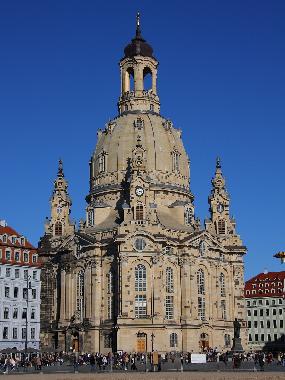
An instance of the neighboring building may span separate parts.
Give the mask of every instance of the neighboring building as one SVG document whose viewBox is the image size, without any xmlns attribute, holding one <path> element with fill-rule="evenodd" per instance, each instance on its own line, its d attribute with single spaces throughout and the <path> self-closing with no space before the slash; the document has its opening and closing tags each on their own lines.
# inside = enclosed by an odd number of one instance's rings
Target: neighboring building
<svg viewBox="0 0 285 380">
<path fill-rule="evenodd" d="M 194 212 L 193 196 L 190 189 L 190 160 L 184 148 L 180 130 L 176 129 L 171 121 L 160 115 L 160 104 L 156 86 L 158 62 L 154 57 L 152 47 L 142 38 L 138 19 L 135 39 L 124 49 L 125 54 L 120 62 L 121 78 L 121 95 L 118 103 L 119 115 L 108 122 L 104 130 L 98 130 L 98 143 L 90 161 L 90 191 L 87 197 L 86 221 L 81 221 L 78 232 L 70 219 L 71 204 L 61 162 L 59 168 L 51 201 L 51 218 L 47 220 L 45 234 L 39 244 L 39 255 L 43 263 L 42 276 L 42 338 L 45 345 L 69 351 L 107 352 L 111 350 L 142 351 L 197 351 L 209 346 L 227 350 L 231 348 L 233 333 L 233 322 L 236 317 L 242 322 L 241 337 L 245 349 L 247 344 L 246 319 L 243 293 L 244 287 L 244 266 L 243 259 L 246 249 L 236 231 L 236 221 L 231 218 L 229 209 L 230 199 L 225 187 L 220 160 L 217 160 L 209 201 L 210 215 L 203 229 Z M 151 75 L 151 89 L 146 89 L 144 79 Z"/>
<path fill-rule="evenodd" d="M 31 245 L 27 239 L 22 235 L 18 234 L 13 228 L 7 226 L 6 222 L 2 220 L 0 223 L 0 349 L 7 348 L 11 348 L 24 349 L 26 340 L 27 332 L 28 347 L 39 348 L 40 316 L 40 267 L 38 260 L 37 249 Z M 28 327 L 28 332 L 25 328 Z"/>
<path fill-rule="evenodd" d="M 285 271 L 281 272 L 269 272 L 261 273 L 246 282 L 244 291 L 247 308 L 248 340 L 249 348 L 253 349 L 272 348 L 285 347 Z"/>
</svg>

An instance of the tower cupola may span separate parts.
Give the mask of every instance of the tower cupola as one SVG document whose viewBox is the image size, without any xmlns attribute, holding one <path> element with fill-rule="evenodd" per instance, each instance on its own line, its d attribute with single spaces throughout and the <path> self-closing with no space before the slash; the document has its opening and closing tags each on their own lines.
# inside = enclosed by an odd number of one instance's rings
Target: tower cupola
<svg viewBox="0 0 285 380">
<path fill-rule="evenodd" d="M 135 111 L 159 113 L 160 109 L 160 104 L 157 92 L 157 85 L 156 87 L 158 61 L 153 56 L 153 48 L 143 39 L 141 32 L 140 16 L 138 12 L 136 20 L 136 35 L 124 50 L 125 55 L 120 62 L 121 78 L 121 95 L 118 104 L 119 113 L 121 114 L 126 112 Z"/>
</svg>

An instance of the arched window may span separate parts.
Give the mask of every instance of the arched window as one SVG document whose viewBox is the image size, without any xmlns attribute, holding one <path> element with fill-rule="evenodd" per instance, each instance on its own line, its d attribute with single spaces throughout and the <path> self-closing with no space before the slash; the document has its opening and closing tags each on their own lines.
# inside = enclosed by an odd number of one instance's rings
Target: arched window
<svg viewBox="0 0 285 380">
<path fill-rule="evenodd" d="M 99 173 L 105 172 L 106 170 L 106 156 L 105 152 L 102 152 L 99 156 Z"/>
<path fill-rule="evenodd" d="M 185 213 L 185 223 L 186 225 L 190 225 L 192 221 L 193 215 L 193 210 L 190 208 L 186 208 Z"/>
<path fill-rule="evenodd" d="M 84 315 L 84 273 L 83 271 L 79 271 L 77 275 L 77 302 L 76 304 L 77 310 L 81 320 L 83 319 Z"/>
<path fill-rule="evenodd" d="M 176 333 L 171 333 L 170 336 L 170 345 L 171 349 L 172 347 L 176 348 L 178 345 L 178 337 Z"/>
<path fill-rule="evenodd" d="M 144 265 L 140 264 L 139 265 L 135 267 L 135 291 L 140 291 L 138 292 L 145 291 L 146 291 L 146 285 L 147 287 L 146 278 L 146 269 Z"/>
<path fill-rule="evenodd" d="M 144 208 L 142 204 L 138 204 L 135 208 L 135 219 L 138 220 L 143 220 L 144 218 Z"/>
<path fill-rule="evenodd" d="M 199 269 L 197 273 L 197 277 L 198 293 L 200 295 L 205 295 L 205 278 L 204 273 L 202 269 Z"/>
<path fill-rule="evenodd" d="M 179 170 L 179 153 L 175 151 L 173 152 L 172 153 L 172 167 L 173 171 L 178 172 Z"/>
<path fill-rule="evenodd" d="M 126 70 L 126 71 L 123 78 L 123 93 L 129 92 L 134 90 L 134 72 L 132 68 L 131 67 Z"/>
<path fill-rule="evenodd" d="M 88 226 L 94 226 L 94 211 L 95 210 L 92 209 L 88 210 Z"/>
<path fill-rule="evenodd" d="M 198 316 L 201 320 L 205 320 L 205 280 L 204 273 L 202 269 L 199 269 L 197 273 L 197 277 L 198 297 Z"/>
<path fill-rule="evenodd" d="M 62 236 L 63 231 L 62 227 L 62 223 L 60 222 L 56 222 L 55 225 L 55 236 Z"/>
<path fill-rule="evenodd" d="M 219 219 L 217 223 L 217 232 L 218 234 L 225 235 L 226 233 L 226 224 L 224 220 L 223 219 Z"/>
<path fill-rule="evenodd" d="M 166 270 L 166 292 L 169 293 L 173 293 L 174 291 L 174 284 L 173 273 L 173 269 L 169 267 L 167 267 Z"/>
<path fill-rule="evenodd" d="M 152 88 L 152 72 L 150 68 L 146 67 L 145 67 L 143 71 L 144 86 L 144 90 L 151 90 Z"/>
<path fill-rule="evenodd" d="M 225 297 L 226 296 L 225 283 L 225 277 L 223 273 L 221 273 L 220 276 L 220 293 L 221 297 Z"/>
<path fill-rule="evenodd" d="M 201 241 L 199 246 L 199 250 L 200 256 L 204 256 L 206 252 L 206 243 L 203 241 Z"/>
</svg>

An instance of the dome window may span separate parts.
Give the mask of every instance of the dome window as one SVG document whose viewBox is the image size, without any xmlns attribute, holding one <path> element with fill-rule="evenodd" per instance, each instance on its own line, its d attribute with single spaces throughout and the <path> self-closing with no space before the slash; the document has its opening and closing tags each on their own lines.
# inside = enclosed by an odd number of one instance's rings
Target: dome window
<svg viewBox="0 0 285 380">
<path fill-rule="evenodd" d="M 180 155 L 178 151 L 174 151 L 173 153 L 172 151 L 172 170 L 175 172 L 179 172 L 179 157 Z"/>
<path fill-rule="evenodd" d="M 94 226 L 94 211 L 95 210 L 92 209 L 88 210 L 88 226 Z"/>
<path fill-rule="evenodd" d="M 186 208 L 185 213 L 185 224 L 187 225 L 191 225 L 193 216 L 193 210 L 190 208 Z"/>
<path fill-rule="evenodd" d="M 134 124 L 137 129 L 141 130 L 144 126 L 144 122 L 141 118 L 137 118 Z"/>
<path fill-rule="evenodd" d="M 98 158 L 99 164 L 99 173 L 105 172 L 106 170 L 106 152 L 102 152 L 99 156 Z"/>
</svg>

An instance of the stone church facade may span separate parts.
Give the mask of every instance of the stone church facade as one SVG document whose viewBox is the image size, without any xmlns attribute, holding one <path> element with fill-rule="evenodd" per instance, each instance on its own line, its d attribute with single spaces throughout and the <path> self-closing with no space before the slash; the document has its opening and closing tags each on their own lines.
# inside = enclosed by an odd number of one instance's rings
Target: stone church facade
<svg viewBox="0 0 285 380">
<path fill-rule="evenodd" d="M 120 62 L 121 82 L 121 93 L 118 104 L 118 116 L 108 122 L 103 130 L 99 130 L 96 148 L 90 160 L 90 191 L 87 197 L 86 220 L 80 222 L 78 230 L 70 220 L 71 203 L 61 161 L 51 199 L 51 217 L 46 220 L 45 233 L 39 244 L 39 252 L 42 263 L 42 303 L 41 318 L 42 344 L 67 351 L 108 352 L 112 349 L 133 352 L 199 351 L 206 347 L 217 347 L 221 350 L 231 349 L 233 334 L 233 319 L 238 318 L 242 323 L 241 337 L 244 347 L 247 339 L 243 293 L 244 285 L 244 269 L 243 256 L 247 251 L 237 233 L 235 220 L 230 217 L 230 199 L 226 189 L 220 160 L 217 159 L 209 200 L 210 214 L 203 227 L 195 215 L 193 197 L 190 188 L 190 160 L 184 148 L 180 130 L 176 129 L 171 121 L 160 115 L 160 104 L 156 85 L 158 62 L 154 56 L 152 47 L 142 38 L 139 21 L 137 17 L 136 35 L 124 51 L 125 55 Z M 151 76 L 151 89 L 145 89 L 146 76 Z"/>
</svg>

